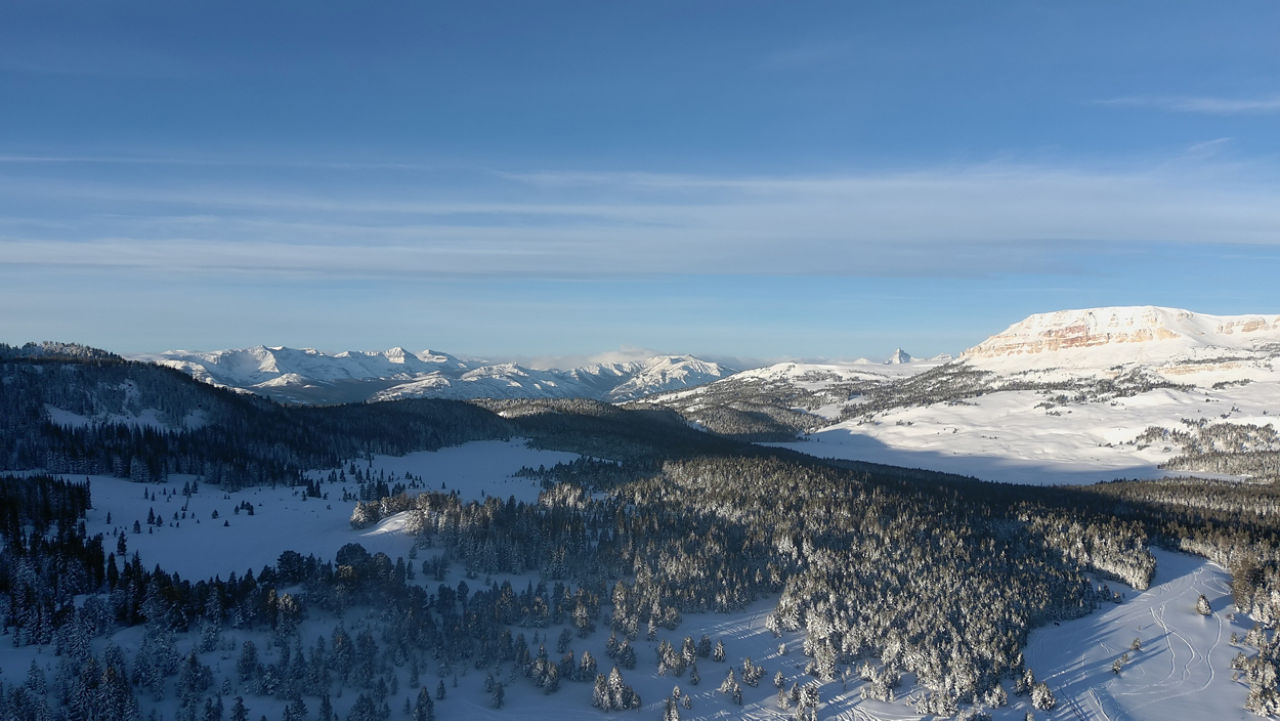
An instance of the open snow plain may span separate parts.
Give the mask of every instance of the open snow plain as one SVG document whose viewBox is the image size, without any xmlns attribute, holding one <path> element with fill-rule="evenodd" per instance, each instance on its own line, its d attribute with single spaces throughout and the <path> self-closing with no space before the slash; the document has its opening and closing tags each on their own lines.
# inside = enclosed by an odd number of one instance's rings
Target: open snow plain
<svg viewBox="0 0 1280 721">
<path fill-rule="evenodd" d="M 1045 408 L 1049 392 L 1001 390 L 959 402 L 900 407 L 826 427 L 795 442 L 772 444 L 819 457 L 851 459 L 973 476 L 991 481 L 1036 484 L 1090 483 L 1121 478 L 1154 478 L 1166 475 L 1158 466 L 1177 454 L 1180 449 L 1162 444 L 1143 447 L 1132 442 L 1150 426 L 1181 428 L 1183 418 L 1191 422 L 1274 425 L 1280 402 L 1280 382 L 1186 388 L 1161 388 L 1104 402 L 1081 402 Z"/>
</svg>

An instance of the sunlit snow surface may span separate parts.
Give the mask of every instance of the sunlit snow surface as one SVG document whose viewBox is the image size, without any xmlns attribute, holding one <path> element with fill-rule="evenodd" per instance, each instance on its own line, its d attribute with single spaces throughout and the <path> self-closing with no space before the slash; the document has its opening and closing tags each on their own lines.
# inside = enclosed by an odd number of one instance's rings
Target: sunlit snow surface
<svg viewBox="0 0 1280 721">
<path fill-rule="evenodd" d="M 1201 719 L 1210 720 L 1258 718 L 1242 710 L 1248 687 L 1232 680 L 1231 661 L 1242 649 L 1229 644 L 1233 630 L 1242 637 L 1252 624 L 1244 616 L 1234 617 L 1230 593 L 1230 576 L 1224 569 L 1196 557 L 1153 549 L 1158 565 L 1153 587 L 1142 593 L 1129 592 L 1123 603 L 1105 608 L 1087 617 L 1033 631 L 1025 653 L 1026 663 L 1053 689 L 1061 704 L 1051 718 L 1151 721 L 1162 719 Z M 1194 610 L 1200 593 L 1209 598 L 1214 614 L 1206 618 Z M 1112 662 L 1127 651 L 1131 659 L 1118 676 L 1112 672 Z M 1129 650 L 1135 638 L 1142 640 L 1140 651 Z"/>
<path fill-rule="evenodd" d="M 1143 306 L 1076 310 L 1031 316 L 963 353 L 953 368 L 985 373 L 983 393 L 918 405 L 919 396 L 868 414 L 857 411 L 866 398 L 857 395 L 819 409 L 819 415 L 835 421 L 845 412 L 852 419 L 826 427 L 786 447 L 815 456 L 859 460 L 975 476 L 987 480 L 1035 484 L 1086 483 L 1119 478 L 1148 478 L 1163 475 L 1157 468 L 1182 450 L 1162 444 L 1141 448 L 1131 443 L 1150 426 L 1175 429 L 1187 422 L 1275 425 L 1280 403 L 1280 319 L 1275 316 L 1212 316 L 1174 309 Z M 828 367 L 785 364 L 731 377 L 716 384 L 729 384 L 752 373 L 773 378 L 802 377 Z M 915 362 L 894 367 L 894 373 L 922 373 L 938 365 Z M 1113 381 L 1128 388 L 1122 392 L 1104 390 Z M 846 375 L 856 366 L 841 366 Z M 1134 374 L 1149 386 L 1133 381 Z"/>
<path fill-rule="evenodd" d="M 1161 445 L 1140 448 L 1130 443 L 1148 427 L 1182 428 L 1182 420 L 1264 425 L 1275 423 L 1280 406 L 1280 379 L 1267 376 L 1249 385 L 1184 389 L 1161 388 L 1107 402 L 1073 403 L 1048 409 L 1039 406 L 1047 395 L 1033 391 L 1001 391 L 969 399 L 962 403 L 902 407 L 827 427 L 798 442 L 777 445 L 820 457 L 851 459 L 975 476 L 985 480 L 1037 484 L 1085 483 L 1122 478 L 1149 478 L 1163 475 L 1157 466 L 1177 454 L 1178 448 Z"/>
</svg>

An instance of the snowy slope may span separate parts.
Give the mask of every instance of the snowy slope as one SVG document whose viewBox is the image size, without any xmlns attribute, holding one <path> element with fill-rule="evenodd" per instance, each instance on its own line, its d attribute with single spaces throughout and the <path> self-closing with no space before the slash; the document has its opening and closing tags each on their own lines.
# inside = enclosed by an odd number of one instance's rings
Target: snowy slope
<svg viewBox="0 0 1280 721">
<path fill-rule="evenodd" d="M 794 437 L 795 433 L 817 429 L 837 419 L 850 398 L 938 366 L 944 359 L 914 360 L 899 349 L 886 364 L 863 360 L 841 363 L 812 363 L 786 362 L 744 371 L 703 386 L 646 397 L 643 402 L 666 406 L 679 412 L 690 422 L 705 429 L 750 440 L 776 440 Z"/>
<path fill-rule="evenodd" d="M 214 351 L 171 351 L 133 356 L 135 360 L 148 361 L 175 368 L 211 384 L 258 393 L 286 402 L 321 403 L 432 397 L 464 400 L 480 398 L 560 398 L 579 397 L 622 402 L 663 391 L 709 383 L 733 372 L 728 368 L 690 356 L 655 356 L 639 360 L 592 364 L 566 369 L 533 369 L 513 363 L 480 363 L 429 350 L 413 353 L 399 347 L 383 351 L 348 351 L 331 355 L 312 349 L 258 346 L 251 348 Z"/>
<path fill-rule="evenodd" d="M 1255 358 L 1273 355 L 1280 340 L 1280 316 L 1249 315 L 1237 316 L 1214 316 L 1178 309 L 1149 306 L 1069 310 L 1033 315 L 965 352 L 962 357 L 977 367 L 1007 370 L 1021 370 L 1060 367 L 1077 370 L 1109 368 L 1118 365 L 1140 364 L 1151 368 L 1194 366 L 1223 357 Z"/>
<path fill-rule="evenodd" d="M 629 400 L 674 389 L 701 385 L 721 378 L 728 374 L 725 368 L 715 363 L 701 360 L 689 355 L 675 356 L 660 356 L 633 363 L 628 369 L 630 377 L 610 391 L 608 399 L 614 401 Z"/>
<path fill-rule="evenodd" d="M 1232 613 L 1229 575 L 1225 570 L 1200 558 L 1153 549 L 1158 565 L 1152 588 L 1140 593 L 1128 591 L 1123 602 L 1078 619 L 1033 631 L 1025 652 L 1026 663 L 1054 690 L 1060 704 L 1047 718 L 1062 719 L 1155 719 L 1257 719 L 1243 709 L 1247 686 L 1232 680 L 1231 660 L 1244 649 L 1229 643 L 1233 631 L 1243 637 L 1253 623 L 1245 616 Z M 1202 593 L 1210 602 L 1214 614 L 1206 618 L 1195 611 L 1196 600 Z M 1126 651 L 1130 657 L 1119 674 L 1112 673 L 1112 663 Z M 1140 650 L 1130 649 L 1134 639 L 1140 640 Z"/>
<path fill-rule="evenodd" d="M 1162 474 L 1156 467 L 1180 452 L 1177 447 L 1133 443 L 1150 426 L 1173 428 L 1191 422 L 1270 425 L 1280 413 L 1280 316 L 1211 316 L 1170 308 L 1136 307 L 1063 311 L 1031 316 L 968 350 L 955 360 L 849 396 L 823 409 L 835 421 L 789 447 L 818 456 L 847 458 L 972 475 L 991 480 L 1033 483 L 1091 482 L 1119 477 L 1150 477 Z"/>
<path fill-rule="evenodd" d="M 580 397 L 611 401 L 624 401 L 672 389 L 704 384 L 725 376 L 729 372 L 719 365 L 689 356 L 657 356 L 640 361 L 592 365 L 569 369 L 534 370 L 512 363 L 486 365 L 452 378 L 440 373 L 393 386 L 373 395 L 371 400 L 390 400 L 419 397 L 438 397 L 460 399 L 487 398 L 563 398 Z"/>
</svg>

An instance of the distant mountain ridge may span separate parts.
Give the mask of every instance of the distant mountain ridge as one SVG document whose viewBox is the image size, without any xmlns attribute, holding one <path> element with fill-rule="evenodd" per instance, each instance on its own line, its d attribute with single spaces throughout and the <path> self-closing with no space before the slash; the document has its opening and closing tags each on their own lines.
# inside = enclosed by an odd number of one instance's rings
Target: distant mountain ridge
<svg viewBox="0 0 1280 721">
<path fill-rule="evenodd" d="M 135 360 L 148 361 L 183 371 L 197 379 L 215 385 L 256 393 L 287 402 L 320 403 L 394 400 L 425 397 L 454 399 L 585 398 L 619 403 L 648 395 L 707 383 L 737 372 L 720 364 L 687 355 L 658 355 L 636 360 L 588 364 L 570 369 L 532 369 L 516 363 L 492 363 L 464 360 L 451 355 L 430 350 L 413 353 L 399 346 L 383 351 L 347 351 L 330 355 L 311 348 L 297 349 L 280 346 L 259 346 L 208 352 L 177 350 L 131 356 Z"/>
</svg>

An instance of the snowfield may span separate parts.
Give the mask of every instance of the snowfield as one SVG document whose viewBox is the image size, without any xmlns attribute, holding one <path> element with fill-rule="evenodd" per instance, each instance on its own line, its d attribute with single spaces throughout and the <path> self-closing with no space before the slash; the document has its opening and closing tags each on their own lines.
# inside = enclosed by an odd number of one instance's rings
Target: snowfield
<svg viewBox="0 0 1280 721">
<path fill-rule="evenodd" d="M 1186 389 L 1158 388 L 1138 395 L 1101 402 L 1070 403 L 1050 408 L 1042 407 L 1048 395 L 1041 391 L 999 391 L 951 404 L 943 403 L 899 408 L 829 426 L 792 443 L 774 444 L 815 456 L 859 460 L 969 475 L 992 481 L 1040 484 L 1087 483 L 1123 478 L 1149 478 L 1164 475 L 1157 466 L 1177 454 L 1179 448 L 1163 446 L 1138 447 L 1131 442 L 1151 425 L 1177 429 L 1183 420 L 1275 426 L 1280 408 L 1280 379 L 1276 380 L 1239 385 Z"/>
<path fill-rule="evenodd" d="M 960 368 L 988 373 L 985 392 L 950 401 L 910 402 L 827 426 L 785 446 L 814 456 L 861 460 L 975 476 L 987 480 L 1035 484 L 1086 483 L 1123 478 L 1150 478 L 1164 475 L 1157 467 L 1181 451 L 1161 444 L 1142 448 L 1132 441 L 1149 427 L 1178 428 L 1187 422 L 1275 425 L 1280 409 L 1280 318 L 1269 316 L 1210 316 L 1166 307 L 1090 308 L 1031 316 L 963 353 L 955 362 Z M 864 401 L 854 396 L 839 407 L 824 408 L 822 416 L 834 418 Z M 926 370 L 936 366 L 912 363 L 898 368 Z M 1051 384 L 1075 385 L 1071 390 L 1048 390 Z M 1005 384 L 1038 390 L 999 389 Z M 1117 394 L 1115 386 L 1130 388 Z"/>
<path fill-rule="evenodd" d="M 1232 679 L 1231 661 L 1242 649 L 1229 643 L 1233 632 L 1243 637 L 1253 623 L 1245 616 L 1231 613 L 1230 576 L 1224 569 L 1195 556 L 1153 549 L 1159 565 L 1151 588 L 1141 593 L 1127 592 L 1125 601 L 1082 618 L 1032 632 L 1025 654 L 1026 662 L 1054 691 L 1060 703 L 1051 718 L 1073 719 L 1077 718 L 1143 721 L 1162 719 L 1257 719 L 1243 709 L 1248 687 Z M 1206 618 L 1195 611 L 1197 597 L 1203 593 L 1210 602 L 1214 614 Z M 1130 658 L 1119 674 L 1112 673 L 1111 664 L 1126 651 Z M 1134 639 L 1141 640 L 1141 650 L 1130 650 Z"/>
<path fill-rule="evenodd" d="M 341 501 L 344 490 L 356 492 L 356 482 L 322 483 L 321 489 L 329 498 L 306 498 L 299 487 L 255 487 L 227 493 L 212 485 L 199 485 L 199 492 L 188 499 L 180 493 L 184 484 L 194 480 L 189 476 L 172 476 L 167 484 L 143 484 L 106 476 L 91 476 L 93 508 L 85 517 L 88 534 L 105 533 L 109 552 L 114 550 L 112 539 L 117 529 L 125 528 L 129 556 L 137 550 L 145 567 L 157 566 L 192 580 L 260 570 L 264 565 L 274 564 L 282 551 L 292 550 L 330 560 L 345 543 L 358 542 L 372 553 L 381 551 L 393 558 L 407 553 L 413 542 L 403 534 L 389 532 L 400 521 L 388 518 L 376 527 L 356 532 L 349 524 L 355 501 Z M 376 455 L 371 464 L 361 462 L 362 472 L 400 480 L 406 472 L 422 478 L 427 490 L 457 491 L 465 499 L 481 499 L 488 495 L 527 501 L 536 500 L 540 488 L 536 480 L 511 476 L 523 466 L 551 465 L 579 458 L 576 454 L 528 448 L 520 439 L 509 441 L 479 441 L 433 451 L 418 452 L 399 457 Z M 145 524 L 149 509 L 165 519 L 162 526 L 152 527 Z M 254 515 L 233 510 L 244 501 L 254 505 Z M 328 477 L 329 469 L 313 471 L 312 476 L 320 481 Z M 141 522 L 143 532 L 134 535 L 130 530 L 135 519 Z M 157 494 L 155 502 L 142 499 L 143 491 Z"/>
</svg>

